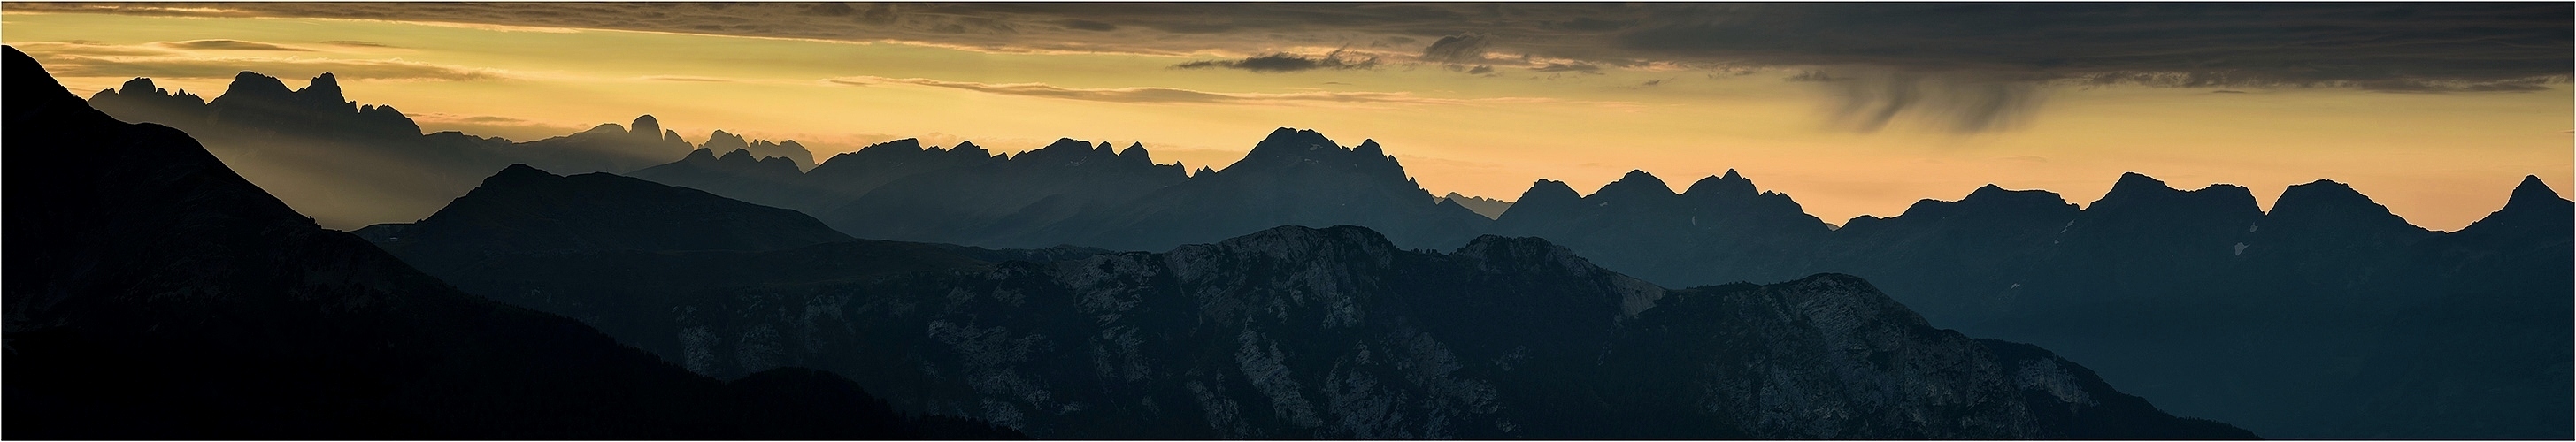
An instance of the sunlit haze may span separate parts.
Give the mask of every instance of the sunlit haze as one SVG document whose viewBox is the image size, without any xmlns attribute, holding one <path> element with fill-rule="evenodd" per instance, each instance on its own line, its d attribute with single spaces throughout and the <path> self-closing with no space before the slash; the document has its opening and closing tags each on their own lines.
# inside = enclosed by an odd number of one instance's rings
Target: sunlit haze
<svg viewBox="0 0 2576 442">
<path fill-rule="evenodd" d="M 805 17 L 774 27 L 708 14 L 702 33 L 676 22 L 626 27 L 555 25 L 390 7 L 372 20 L 339 13 L 203 4 L 184 10 L 9 3 L 0 14 L 1 39 L 39 59 L 74 92 L 84 96 L 139 76 L 212 98 L 242 69 L 277 76 L 296 88 L 317 74 L 333 71 L 358 103 L 393 105 L 431 131 L 451 130 L 523 141 L 558 136 L 647 113 L 696 142 L 715 129 L 813 146 L 819 158 L 902 137 L 942 146 L 968 140 L 1004 153 L 1034 149 L 1059 137 L 1146 145 L 1156 162 L 1224 168 L 1276 127 L 1313 128 L 1347 146 L 1374 138 L 1434 195 L 1451 192 L 1513 200 L 1538 179 L 1562 180 L 1587 193 L 1635 168 L 1651 172 L 1676 187 L 1733 169 L 1833 224 L 1858 215 L 1893 216 L 1920 198 L 1956 200 L 1982 184 L 2056 191 L 2079 205 L 2099 198 L 2122 172 L 2137 171 L 2187 190 L 2213 183 L 2247 185 L 2266 206 L 2287 186 L 2325 178 L 2348 183 L 2421 227 L 2454 231 L 2499 208 L 2522 176 L 2535 175 L 2564 194 L 2572 182 L 2571 125 L 2576 109 L 2565 73 L 2512 87 L 2396 88 L 2296 82 L 2172 83 L 2044 79 L 1992 85 L 1955 75 L 1872 70 L 1849 61 L 1731 63 L 1705 55 L 1659 60 L 1651 50 L 1614 54 L 1627 62 L 1580 59 L 1565 47 L 1464 24 L 1445 30 L 1328 29 L 1322 24 L 1192 34 L 1145 26 L 1071 21 L 1004 23 L 1012 37 L 965 27 L 950 41 L 934 33 L 834 34 Z M 1869 105 L 1853 88 L 1916 85 L 1937 105 L 1942 91 L 2004 88 L 2009 114 L 1971 121 L 1955 114 L 1980 110 L 1901 109 L 1881 127 L 1843 108 Z M 1224 67 L 1276 52 L 1322 68 L 1254 69 Z M 1466 55 L 1425 50 L 1449 32 L 1481 39 Z"/>
</svg>

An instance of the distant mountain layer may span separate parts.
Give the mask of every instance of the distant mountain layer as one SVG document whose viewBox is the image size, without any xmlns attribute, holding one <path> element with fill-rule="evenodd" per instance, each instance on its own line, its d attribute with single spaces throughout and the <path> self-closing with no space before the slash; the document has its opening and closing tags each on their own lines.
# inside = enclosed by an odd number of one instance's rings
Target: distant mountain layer
<svg viewBox="0 0 2576 442">
<path fill-rule="evenodd" d="M 573 320 L 500 304 L 455 290 L 353 236 L 322 228 L 237 175 L 185 134 L 165 126 L 124 124 L 90 108 L 59 85 L 32 59 L 12 47 L 5 50 L 7 178 L 7 324 L 6 437 L 13 439 L 726 439 L 995 438 L 1015 435 L 963 420 L 907 418 L 837 375 L 802 369 L 767 370 L 726 382 L 695 375 L 622 345 Z"/>
<path fill-rule="evenodd" d="M 514 165 L 483 181 L 482 185 L 418 223 L 371 226 L 358 232 L 395 250 L 417 247 L 442 247 L 454 250 L 429 253 L 470 253 L 581 250 L 777 250 L 851 239 L 799 212 L 735 201 L 692 189 L 668 186 L 604 173 L 558 176 L 523 165 Z"/>
<path fill-rule="evenodd" d="M 390 106 L 357 104 L 346 99 L 335 76 L 325 72 L 301 89 L 290 89 L 276 78 L 242 71 L 221 96 L 210 101 L 186 92 L 164 90 L 147 78 L 136 78 L 116 89 L 100 91 L 89 99 L 97 109 L 127 121 L 157 123 L 186 131 L 244 175 L 329 227 L 341 228 L 418 219 L 474 185 L 476 179 L 510 164 L 527 164 L 560 173 L 629 172 L 681 158 L 693 148 L 780 158 L 799 167 L 811 167 L 812 154 L 794 141 L 775 143 L 715 131 L 705 145 L 693 146 L 646 114 L 627 126 L 604 124 L 584 132 L 523 143 L 451 132 L 423 135 L 419 124 Z"/>
<path fill-rule="evenodd" d="M 1068 139 L 1041 151 L 1084 161 L 1039 162 L 992 155 L 970 145 L 946 151 L 905 140 L 841 156 L 800 177 L 773 166 L 768 173 L 657 178 L 681 186 L 748 189 L 738 195 L 806 210 L 852 236 L 1012 247 L 1066 244 L 1141 251 L 1214 240 L 1267 225 L 1361 225 L 1384 230 L 1402 248 L 1449 248 L 1481 233 L 1548 238 L 1617 271 L 1675 287 L 1743 281 L 1784 281 L 1827 271 L 1865 276 L 1937 323 L 1981 335 L 2033 342 L 2091 361 L 2109 377 L 2189 414 L 2216 417 L 2288 437 L 2565 437 L 2567 398 L 2518 395 L 2495 401 L 2408 402 L 2388 395 L 2452 384 L 2516 391 L 2557 391 L 2567 384 L 2565 335 L 2524 336 L 2471 319 L 2568 310 L 2567 271 L 2489 273 L 2472 282 L 2465 259 L 2502 253 L 2513 267 L 2547 268 L 2567 254 L 2567 229 L 2482 226 L 2445 234 L 2417 228 L 2340 182 L 2324 181 L 2290 187 L 2270 214 L 2258 209 L 2249 190 L 2231 184 L 2184 192 L 2141 174 L 2125 174 L 2103 199 L 2081 208 L 2050 192 L 1984 186 L 1958 201 L 1924 200 L 1895 218 L 1860 217 L 1838 228 L 1806 213 L 1791 196 L 1761 189 L 1736 171 L 1696 180 L 1679 192 L 1652 174 L 1636 171 L 1586 195 L 1559 181 L 1540 180 L 1493 219 L 1464 216 L 1474 199 L 1427 198 L 1373 142 L 1345 149 L 1314 133 L 1282 128 L 1234 165 L 1181 178 L 1160 169 L 1097 168 L 1142 148 L 1119 153 Z M 2534 179 L 2526 181 L 2508 211 L 2564 220 L 2566 211 L 2531 209 L 2565 202 Z M 2437 320 L 2414 316 L 2470 299 L 2487 299 L 2488 312 Z M 2420 377 L 2374 367 L 2415 366 L 2429 348 L 2448 352 Z M 2464 241 L 2455 238 L 2527 235 L 2528 243 Z M 2565 317 L 2535 317 L 2539 329 L 2569 329 Z M 866 181 L 826 172 L 871 170 Z M 2435 409 L 2480 410 L 2436 418 Z M 2471 367 L 2528 367 L 2520 372 Z"/>
<path fill-rule="evenodd" d="M 1504 201 L 1475 196 L 1465 196 L 1455 192 L 1451 192 L 1439 199 L 1443 201 L 1454 202 L 1488 218 L 1496 218 L 1508 210 L 1512 203 Z"/>
<path fill-rule="evenodd" d="M 812 366 L 852 376 L 905 409 L 974 416 L 1046 438 L 1935 438 L 2253 438 L 2226 424 L 2173 417 L 2104 383 L 2083 367 L 2028 345 L 1976 340 L 1934 327 L 1855 277 L 1825 274 L 1788 283 L 1668 290 L 1607 271 L 1541 239 L 1482 237 L 1451 253 L 1403 250 L 1373 231 L 1347 226 L 1319 229 L 1289 226 L 1167 252 L 1037 256 L 1002 262 L 925 244 L 859 241 L 766 252 L 629 250 L 570 253 L 401 254 L 466 290 L 581 319 L 700 373 L 726 378 L 786 366 Z"/>
</svg>

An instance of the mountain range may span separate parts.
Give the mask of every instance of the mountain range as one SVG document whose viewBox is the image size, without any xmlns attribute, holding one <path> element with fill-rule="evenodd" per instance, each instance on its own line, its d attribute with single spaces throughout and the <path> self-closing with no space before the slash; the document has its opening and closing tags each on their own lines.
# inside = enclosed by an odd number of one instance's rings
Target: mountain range
<svg viewBox="0 0 2576 442">
<path fill-rule="evenodd" d="M 16 439 L 552 439 L 741 438 L 745 439 L 1010 438 L 1018 434 L 969 420 L 902 415 L 839 375 L 785 367 L 721 381 L 691 373 L 567 318 L 514 307 L 457 291 L 351 234 L 324 229 L 229 169 L 187 134 L 162 125 L 122 123 L 92 109 L 57 83 L 36 61 L 11 46 L 5 49 L 5 141 L 11 157 L 7 175 L 6 248 L 6 437 Z"/>
<path fill-rule="evenodd" d="M 470 292 L 580 319 L 701 374 L 725 378 L 801 365 L 848 375 L 904 409 L 974 417 L 1046 438 L 2250 438 L 2254 435 L 2221 423 L 2173 417 L 2046 350 L 1937 329 L 1856 277 L 1826 274 L 1778 284 L 1666 289 L 1598 267 L 1542 239 L 1483 236 L 1451 252 L 1408 251 L 1368 228 L 1285 226 L 1161 253 L 1001 251 L 890 241 L 843 241 L 787 249 L 597 248 L 551 240 L 660 228 L 665 221 L 624 215 L 689 211 L 706 221 L 766 217 L 763 207 L 647 197 L 675 189 L 636 180 L 525 179 L 534 172 L 513 168 L 414 228 L 447 230 L 502 229 L 530 242 L 455 247 L 423 234 L 384 244 L 403 259 Z M 577 207 L 602 214 L 578 222 L 496 226 L 465 221 L 530 210 L 523 207 Z M 783 244 L 808 238 L 783 229 L 754 229 Z"/>
<path fill-rule="evenodd" d="M 2124 174 L 2104 197 L 2081 207 L 2050 191 L 1979 187 L 1957 201 L 1923 200 L 1896 217 L 1857 217 L 1837 226 L 1809 215 L 1787 194 L 1761 189 L 1735 170 L 1694 181 L 1680 193 L 1654 175 L 1635 171 L 1587 195 L 1560 181 L 1539 180 L 1504 208 L 1460 196 L 1432 197 L 1372 140 L 1348 148 L 1314 132 L 1281 127 L 1224 170 L 1155 164 L 1140 144 L 1121 148 L 1068 139 L 1012 156 L 967 143 L 944 148 L 901 139 L 842 154 L 809 168 L 722 143 L 692 151 L 673 134 L 599 130 L 568 138 L 633 140 L 636 150 L 683 157 L 667 164 L 530 160 L 538 169 L 575 174 L 632 166 L 635 177 L 806 214 L 847 236 L 976 247 L 1153 250 L 1216 242 L 1281 225 L 1369 227 L 1401 249 L 1454 250 L 1485 234 L 1544 238 L 1606 268 L 1666 287 L 1795 280 L 1823 272 L 1859 276 L 1936 325 L 1973 335 L 2037 344 L 2093 366 L 2103 378 L 2182 414 L 2220 419 L 2278 438 L 2570 438 L 2570 377 L 2570 238 L 2568 200 L 2527 177 L 2503 210 L 2459 232 L 2436 232 L 2413 226 L 2347 185 L 2326 180 L 2290 187 L 2267 213 L 2247 188 L 2221 184 L 2186 192 L 2141 174 Z M 446 201 L 505 164 L 490 160 L 427 180 L 392 174 L 347 179 L 447 183 L 405 201 Z M 332 127 L 380 124 L 393 129 L 345 129 L 354 133 L 403 133 L 391 120 L 355 116 L 400 114 L 336 101 Z M 301 183 L 294 177 L 340 166 L 286 164 L 298 171 L 243 168 L 255 182 Z M 442 132 L 421 138 L 474 141 L 495 149 L 525 145 Z M 311 158 L 364 158 L 363 149 L 345 149 Z M 290 203 L 330 207 L 341 200 L 287 198 Z"/>
<path fill-rule="evenodd" d="M 716 130 L 706 143 L 693 145 L 646 114 L 628 125 L 604 124 L 579 133 L 527 142 L 449 132 L 425 134 L 417 123 L 390 105 L 363 105 L 347 100 L 335 75 L 322 73 L 300 89 L 291 89 L 277 78 L 246 71 L 237 75 L 222 95 L 210 101 L 188 92 L 162 89 L 149 78 L 135 78 L 114 89 L 100 91 L 89 98 L 94 107 L 122 120 L 160 124 L 188 132 L 229 165 L 329 227 L 348 229 L 371 224 L 419 219 L 475 185 L 480 178 L 511 164 L 527 164 L 559 172 L 630 172 L 680 159 L 696 148 L 727 152 L 739 150 L 809 168 L 813 155 L 797 142 L 747 141 L 736 135 Z"/>
</svg>

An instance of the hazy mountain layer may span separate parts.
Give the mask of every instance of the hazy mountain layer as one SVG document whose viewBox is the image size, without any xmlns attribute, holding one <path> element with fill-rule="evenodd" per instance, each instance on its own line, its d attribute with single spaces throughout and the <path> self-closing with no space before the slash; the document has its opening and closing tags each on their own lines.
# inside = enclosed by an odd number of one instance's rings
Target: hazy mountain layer
<svg viewBox="0 0 2576 442">
<path fill-rule="evenodd" d="M 800 144 L 750 140 L 717 130 L 703 146 L 694 146 L 647 114 L 628 125 L 604 124 L 580 133 L 526 142 L 448 132 L 423 135 L 417 123 L 389 105 L 359 105 L 345 98 L 335 76 L 323 73 L 301 89 L 290 89 L 279 79 L 246 71 L 239 74 L 221 96 L 209 101 L 187 92 L 162 89 L 148 78 L 136 78 L 118 89 L 99 91 L 89 99 L 97 109 L 127 121 L 157 123 L 187 131 L 243 175 L 328 227 L 350 229 L 369 224 L 417 220 L 473 187 L 478 179 L 513 163 L 564 173 L 610 172 L 624 173 L 670 162 L 698 148 L 727 152 L 740 149 L 763 158 L 780 157 L 800 167 L 811 165 L 813 155 Z"/>
<path fill-rule="evenodd" d="M 31 57 L 6 48 L 6 141 L 12 160 L 7 175 L 7 282 L 7 437 L 15 439 L 588 439 L 987 438 L 1012 436 L 966 420 L 907 418 L 839 376 L 802 369 L 771 370 L 724 382 L 688 373 L 566 318 L 513 307 L 456 291 L 352 235 L 323 229 L 234 173 L 186 134 L 160 125 L 126 125 L 90 108 L 55 82 Z"/>
<path fill-rule="evenodd" d="M 497 254 L 471 258 L 404 255 L 472 291 L 591 321 L 631 343 L 713 376 L 734 376 L 782 366 L 814 366 L 853 376 L 906 408 L 976 416 L 1047 438 L 2043 438 L 2249 438 L 2253 435 L 2218 423 L 2174 418 L 2112 388 L 2078 365 L 2025 345 L 1978 341 L 1932 326 L 1856 278 L 1829 274 L 1772 286 L 1743 285 L 1672 291 L 1606 271 L 1540 239 L 1485 237 L 1451 253 L 1404 251 L 1369 229 L 1281 227 L 1213 244 L 1056 260 L 991 262 L 919 244 L 862 241 L 771 252 L 601 252 L 578 254 Z M 603 268 L 653 277 L 602 277 Z"/>
</svg>

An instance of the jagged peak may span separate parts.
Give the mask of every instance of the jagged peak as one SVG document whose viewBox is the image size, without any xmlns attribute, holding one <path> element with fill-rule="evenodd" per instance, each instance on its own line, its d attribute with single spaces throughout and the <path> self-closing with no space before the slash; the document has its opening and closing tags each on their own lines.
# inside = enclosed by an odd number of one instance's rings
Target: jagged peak
<svg viewBox="0 0 2576 442">
<path fill-rule="evenodd" d="M 738 161 L 745 162 L 755 162 L 757 161 L 748 149 L 737 148 L 730 151 L 720 157 L 719 160 L 726 162 L 734 162 Z M 700 150 L 708 150 L 704 148 Z"/>
<path fill-rule="evenodd" d="M 1206 166 L 1202 166 L 1189 176 L 1193 178 L 1198 178 L 1212 176 L 1217 173 L 1212 167 Z"/>
<path fill-rule="evenodd" d="M 712 150 L 702 147 L 694 150 L 689 154 L 683 158 L 683 161 L 713 161 L 717 159 Z"/>
<path fill-rule="evenodd" d="M 1095 149 L 1103 153 L 1114 153 L 1115 151 L 1111 143 L 1104 141 L 1098 143 Z"/>
<path fill-rule="evenodd" d="M 634 119 L 630 126 L 631 132 L 639 134 L 654 135 L 662 134 L 664 131 L 659 124 L 657 118 L 649 114 L 644 114 Z"/>
<path fill-rule="evenodd" d="M 603 123 L 583 132 L 583 134 L 623 133 L 627 132 L 624 127 L 616 123 Z"/>
<path fill-rule="evenodd" d="M 668 143 L 686 143 L 686 141 L 674 130 L 665 129 L 661 138 L 662 141 Z"/>
<path fill-rule="evenodd" d="M 1722 177 L 1719 179 L 1730 180 L 1742 180 L 1745 178 L 1742 178 L 1736 169 L 1731 168 L 1726 170 Z"/>
</svg>

